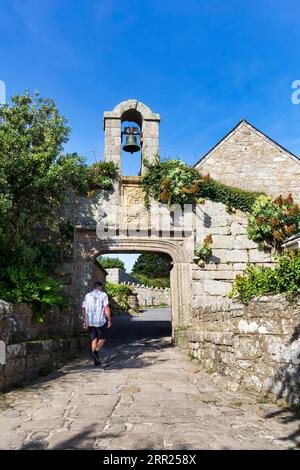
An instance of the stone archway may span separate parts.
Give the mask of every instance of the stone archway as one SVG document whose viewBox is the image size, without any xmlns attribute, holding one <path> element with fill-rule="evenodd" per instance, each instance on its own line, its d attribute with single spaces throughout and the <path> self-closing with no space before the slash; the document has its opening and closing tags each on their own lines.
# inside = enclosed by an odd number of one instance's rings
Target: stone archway
<svg viewBox="0 0 300 470">
<path fill-rule="evenodd" d="M 190 318 L 190 309 L 189 294 L 191 283 L 191 271 L 190 262 L 184 246 L 184 240 L 177 238 L 172 239 L 152 238 L 121 238 L 117 237 L 110 239 L 100 240 L 97 236 L 96 231 L 78 227 L 75 233 L 75 241 L 74 286 L 73 295 L 80 311 L 80 303 L 83 296 L 90 286 L 92 280 L 94 259 L 99 255 L 104 253 L 133 252 L 137 253 L 144 252 L 159 252 L 168 254 L 173 259 L 173 267 L 171 271 L 171 293 L 172 315 L 172 333 L 178 325 L 188 325 Z"/>
</svg>

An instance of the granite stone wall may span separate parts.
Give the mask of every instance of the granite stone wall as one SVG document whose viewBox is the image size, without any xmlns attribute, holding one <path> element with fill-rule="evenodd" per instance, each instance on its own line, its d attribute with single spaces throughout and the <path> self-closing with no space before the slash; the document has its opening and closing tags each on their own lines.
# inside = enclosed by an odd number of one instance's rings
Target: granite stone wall
<svg viewBox="0 0 300 470">
<path fill-rule="evenodd" d="M 203 239 L 210 234 L 212 241 L 211 245 L 212 251 L 212 255 L 206 262 L 204 267 L 200 267 L 197 263 L 197 258 L 191 263 L 192 277 L 192 283 L 190 287 L 190 300 L 193 308 L 202 308 L 206 306 L 214 306 L 215 302 L 228 304 L 228 294 L 232 288 L 232 284 L 237 275 L 245 272 L 248 262 L 257 266 L 274 266 L 274 260 L 269 252 L 259 251 L 257 244 L 249 239 L 247 233 L 248 220 L 246 215 L 240 211 L 229 214 L 225 206 L 221 203 L 217 203 L 207 200 L 204 204 L 199 206 L 198 210 L 202 212 L 201 216 L 204 221 L 203 226 L 197 233 L 196 244 L 203 245 Z"/>
<path fill-rule="evenodd" d="M 42 324 L 32 320 L 32 312 L 26 304 L 16 305 L 0 300 L 0 340 L 4 342 L 5 354 L 5 364 L 0 364 L 0 391 L 4 391 L 12 386 L 39 375 L 44 367 L 51 369 L 58 366 L 60 362 L 68 359 L 81 349 L 86 342 L 86 338 L 74 337 L 74 316 L 72 311 L 67 311 L 61 312 L 57 309 L 52 310 L 47 316 Z"/>
<path fill-rule="evenodd" d="M 26 304 L 17 305 L 0 300 L 0 340 L 1 340 L 8 344 L 20 341 L 47 338 L 54 336 L 66 336 L 64 337 L 72 336 L 74 332 L 74 314 L 73 309 L 61 311 L 57 308 L 51 310 L 46 316 L 42 323 L 34 321 L 32 318 L 32 312 Z"/>
<path fill-rule="evenodd" d="M 199 307 L 194 309 L 191 325 L 185 332 L 188 347 L 193 357 L 197 358 L 208 372 L 226 376 L 228 386 L 233 390 L 240 388 L 256 393 L 261 397 L 268 396 L 278 399 L 283 399 L 289 402 L 300 404 L 300 301 L 290 304 L 282 294 L 276 296 L 264 296 L 254 299 L 247 305 L 243 305 L 236 302 L 216 303 L 210 307 Z"/>
<path fill-rule="evenodd" d="M 41 340 L 23 342 L 6 345 L 6 364 L 0 364 L 0 392 L 5 391 L 16 385 L 22 384 L 24 382 L 38 376 L 42 376 L 74 357 L 78 352 L 87 348 L 87 337 L 83 336 L 84 337 Z"/>
<path fill-rule="evenodd" d="M 146 287 L 148 286 L 127 283 L 123 283 L 132 288 L 133 292 L 137 293 L 138 301 L 140 306 L 158 306 L 163 304 L 167 306 L 171 306 L 171 296 L 169 288 L 164 288 Z"/>
</svg>

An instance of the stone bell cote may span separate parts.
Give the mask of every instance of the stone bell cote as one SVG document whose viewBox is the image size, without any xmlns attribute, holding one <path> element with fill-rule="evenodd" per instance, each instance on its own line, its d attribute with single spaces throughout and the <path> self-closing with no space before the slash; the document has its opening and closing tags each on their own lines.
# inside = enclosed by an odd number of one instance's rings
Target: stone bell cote
<svg viewBox="0 0 300 470">
<path fill-rule="evenodd" d="M 112 161 L 118 164 L 121 174 L 122 144 L 122 123 L 127 122 L 133 122 L 139 126 L 139 135 L 142 159 L 141 164 L 141 175 L 145 174 L 145 169 L 143 165 L 143 158 L 146 158 L 149 162 L 153 162 L 157 153 L 159 152 L 159 129 L 160 115 L 152 112 L 150 108 L 141 102 L 131 99 L 118 104 L 111 112 L 104 112 L 104 131 L 105 135 L 104 142 L 104 157 L 105 161 Z"/>
</svg>

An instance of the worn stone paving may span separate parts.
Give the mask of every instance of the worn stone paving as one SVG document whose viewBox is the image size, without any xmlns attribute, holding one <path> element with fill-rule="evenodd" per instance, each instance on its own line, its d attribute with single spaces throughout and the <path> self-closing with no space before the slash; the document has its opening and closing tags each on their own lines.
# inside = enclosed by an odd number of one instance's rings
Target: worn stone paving
<svg viewBox="0 0 300 470">
<path fill-rule="evenodd" d="M 116 347 L 112 354 L 108 349 L 101 368 L 93 367 L 87 358 L 78 359 L 52 374 L 21 390 L 12 391 L 3 395 L 0 401 L 0 449 L 179 449 L 286 449 L 299 447 L 299 423 L 291 412 L 269 403 L 259 403 L 257 398 L 223 390 L 213 377 L 189 361 L 178 348 L 171 345 L 169 337 L 132 342 L 131 344 Z"/>
</svg>

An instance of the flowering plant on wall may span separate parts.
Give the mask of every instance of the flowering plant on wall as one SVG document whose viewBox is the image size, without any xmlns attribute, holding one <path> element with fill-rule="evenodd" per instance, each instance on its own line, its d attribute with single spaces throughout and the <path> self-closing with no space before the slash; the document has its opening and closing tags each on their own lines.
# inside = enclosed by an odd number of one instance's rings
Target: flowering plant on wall
<svg viewBox="0 0 300 470">
<path fill-rule="evenodd" d="M 197 192 L 195 187 L 195 191 L 186 191 L 187 188 L 191 188 L 193 184 L 193 181 L 200 177 L 199 172 L 180 160 L 171 160 L 159 161 L 159 157 L 157 156 L 156 162 L 152 165 L 144 159 L 144 165 L 148 170 L 142 181 L 143 188 L 145 193 L 145 203 L 146 207 L 150 207 L 150 197 L 153 197 L 156 201 L 170 205 L 175 204 L 180 204 L 191 203 L 195 200 L 195 196 Z"/>
<path fill-rule="evenodd" d="M 248 218 L 249 222 L 248 237 L 254 241 L 263 243 L 263 246 L 272 247 L 278 250 L 283 241 L 288 237 L 296 233 L 300 228 L 300 208 L 294 201 L 291 194 L 286 198 L 280 196 L 273 200 L 272 198 L 265 196 L 259 196 L 253 206 Z"/>
<path fill-rule="evenodd" d="M 204 267 L 209 258 L 211 257 L 212 253 L 211 242 L 212 244 L 212 236 L 208 234 L 203 241 L 203 245 L 200 245 L 196 246 L 195 251 L 195 255 L 197 259 L 198 264 L 200 267 Z"/>
<path fill-rule="evenodd" d="M 300 230 L 300 207 L 295 203 L 291 194 L 286 199 L 281 196 L 275 199 L 262 194 L 244 190 L 226 185 L 213 179 L 208 175 L 204 176 L 196 169 L 179 160 L 159 160 L 158 154 L 156 160 L 153 164 L 143 160 L 147 171 L 142 180 L 142 184 L 145 194 L 145 205 L 149 208 L 151 198 L 161 203 L 171 205 L 175 204 L 198 203 L 206 199 L 224 204 L 232 212 L 240 210 L 247 214 L 249 223 L 248 237 L 259 244 L 264 248 L 268 247 L 280 251 L 281 244 L 287 238 Z M 203 246 L 200 250 L 204 252 L 208 248 Z"/>
<path fill-rule="evenodd" d="M 208 199 L 216 202 L 220 202 L 230 208 L 240 209 L 245 212 L 249 211 L 254 203 L 259 193 L 246 191 L 226 185 L 213 179 L 208 175 L 202 175 L 199 171 L 178 159 L 174 160 L 170 159 L 160 161 L 158 154 L 155 163 L 150 163 L 145 159 L 143 160 L 147 171 L 142 180 L 142 184 L 145 195 L 145 204 L 149 209 L 151 196 L 156 201 L 170 205 L 175 204 L 183 205 L 189 203 L 198 203 L 204 199 Z"/>
</svg>

